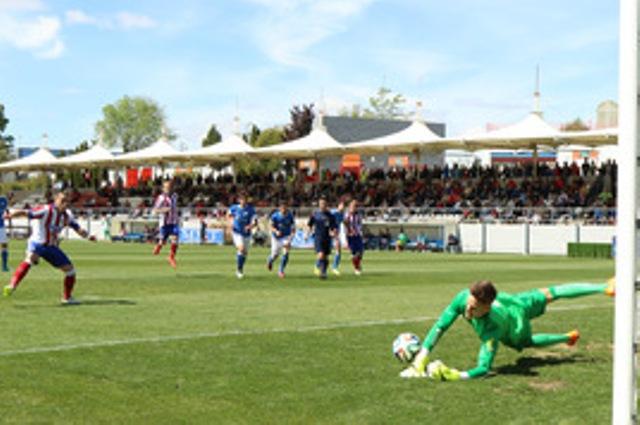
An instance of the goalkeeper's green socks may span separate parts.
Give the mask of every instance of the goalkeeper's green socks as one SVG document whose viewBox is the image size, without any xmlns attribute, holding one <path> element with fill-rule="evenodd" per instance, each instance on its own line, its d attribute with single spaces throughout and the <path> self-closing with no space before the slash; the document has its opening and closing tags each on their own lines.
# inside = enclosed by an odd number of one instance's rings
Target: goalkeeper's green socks
<svg viewBox="0 0 640 425">
<path fill-rule="evenodd" d="M 606 284 L 576 283 L 575 283 L 560 285 L 550 287 L 549 290 L 554 300 L 562 298 L 573 298 L 590 295 L 601 293 L 604 294 L 609 286 Z"/>
<path fill-rule="evenodd" d="M 557 344 L 562 343 L 566 343 L 571 346 L 575 345 L 578 340 L 580 336 L 579 332 L 576 329 L 565 334 L 536 334 L 532 336 L 532 346 L 537 347 L 543 347 Z"/>
</svg>

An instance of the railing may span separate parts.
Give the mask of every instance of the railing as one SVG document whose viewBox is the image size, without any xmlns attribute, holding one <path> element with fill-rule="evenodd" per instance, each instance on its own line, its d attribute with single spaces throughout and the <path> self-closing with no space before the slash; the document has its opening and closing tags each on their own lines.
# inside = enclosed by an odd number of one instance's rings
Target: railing
<svg viewBox="0 0 640 425">
<path fill-rule="evenodd" d="M 614 224 L 616 216 L 616 209 L 603 207 L 522 207 L 489 206 L 480 208 L 460 207 L 375 207 L 359 208 L 366 222 L 421 222 L 433 220 L 443 220 L 455 222 L 491 222 L 514 223 L 552 223 L 572 221 L 586 222 L 596 224 Z M 130 218 L 138 218 L 151 219 L 155 218 L 150 207 L 133 208 L 129 207 L 99 207 L 94 208 L 77 208 L 73 209 L 74 214 L 80 218 L 89 218 L 98 219 L 105 215 L 124 215 Z M 208 218 L 224 219 L 228 208 L 198 207 L 180 208 L 180 214 L 183 219 L 195 218 L 203 215 Z M 308 217 L 316 207 L 298 207 L 291 208 L 297 217 Z M 276 207 L 264 208 L 255 208 L 259 217 L 267 217 Z"/>
</svg>

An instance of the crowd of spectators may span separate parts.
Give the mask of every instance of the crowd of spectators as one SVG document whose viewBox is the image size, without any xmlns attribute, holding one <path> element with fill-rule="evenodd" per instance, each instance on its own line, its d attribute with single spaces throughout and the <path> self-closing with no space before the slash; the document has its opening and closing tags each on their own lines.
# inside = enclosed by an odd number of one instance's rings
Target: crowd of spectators
<svg viewBox="0 0 640 425">
<path fill-rule="evenodd" d="M 471 219 L 495 216 L 507 220 L 525 215 L 532 219 L 536 209 L 553 210 L 555 215 L 574 214 L 582 209 L 588 209 L 596 221 L 613 220 L 612 212 L 615 205 L 617 167 L 615 161 L 598 165 L 585 159 L 583 163 L 557 164 L 540 163 L 535 171 L 532 163 L 502 164 L 487 166 L 428 166 L 363 170 L 359 174 L 347 172 L 338 173 L 325 170 L 320 177 L 303 170 L 291 175 L 281 173 L 234 176 L 230 174 L 192 175 L 179 175 L 174 178 L 174 187 L 179 196 L 179 206 L 205 210 L 224 207 L 234 202 L 240 193 L 247 194 L 256 206 L 264 208 L 274 207 L 284 199 L 294 208 L 311 207 L 320 195 L 325 196 L 331 205 L 346 197 L 357 199 L 362 207 L 391 211 L 444 211 Z M 126 188 L 120 177 L 114 182 L 102 181 L 94 196 L 79 192 L 75 202 L 78 207 L 100 206 L 104 207 L 151 208 L 154 198 L 160 190 L 163 178 L 158 177 L 152 180 L 140 181 L 137 187 Z"/>
</svg>

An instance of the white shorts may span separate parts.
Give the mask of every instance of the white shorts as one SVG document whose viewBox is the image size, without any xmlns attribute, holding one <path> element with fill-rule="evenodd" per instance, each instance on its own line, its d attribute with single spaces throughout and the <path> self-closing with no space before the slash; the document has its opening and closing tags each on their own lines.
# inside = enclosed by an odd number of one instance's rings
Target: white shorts
<svg viewBox="0 0 640 425">
<path fill-rule="evenodd" d="M 280 238 L 274 237 L 276 236 L 271 235 L 271 256 L 279 255 L 278 254 L 285 245 L 290 247 L 291 243 L 292 237 L 288 236 Z"/>
<path fill-rule="evenodd" d="M 0 228 L 0 243 L 8 243 L 7 232 L 6 234 L 6 230 L 3 226 L 3 228 Z"/>
<path fill-rule="evenodd" d="M 251 237 L 249 236 L 244 236 L 239 234 L 235 232 L 232 232 L 232 234 L 233 242 L 236 247 L 237 248 L 244 247 L 244 249 L 248 249 L 249 245 L 250 247 Z"/>
</svg>

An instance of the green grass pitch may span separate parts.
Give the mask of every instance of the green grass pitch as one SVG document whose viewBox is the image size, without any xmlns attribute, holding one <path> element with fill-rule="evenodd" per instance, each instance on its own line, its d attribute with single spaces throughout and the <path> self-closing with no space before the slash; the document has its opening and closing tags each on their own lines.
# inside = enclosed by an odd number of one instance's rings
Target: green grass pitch
<svg viewBox="0 0 640 425">
<path fill-rule="evenodd" d="M 534 332 L 564 332 L 578 327 L 583 335 L 576 348 L 558 347 L 517 352 L 501 346 L 494 365 L 496 376 L 471 382 L 441 383 L 428 380 L 401 380 L 397 375 L 403 366 L 391 356 L 391 342 L 398 333 L 409 330 L 422 336 L 456 292 L 479 278 L 493 279 L 499 289 L 513 292 L 571 281 L 603 281 L 613 273 L 613 261 L 506 255 L 462 255 L 366 252 L 363 277 L 353 276 L 348 255 L 342 262 L 343 275 L 321 282 L 312 275 L 312 252 L 294 250 L 284 282 L 265 270 L 266 249 L 251 250 L 244 280 L 238 281 L 234 275 L 235 257 L 232 248 L 183 246 L 178 253 L 179 271 L 173 271 L 166 262 L 166 251 L 158 257 L 151 256 L 151 245 L 67 242 L 63 245 L 79 271 L 75 296 L 86 303 L 77 307 L 59 307 L 62 274 L 44 263 L 34 268 L 12 298 L 0 300 L 0 421 L 6 423 L 46 423 L 361 424 L 547 424 L 600 424 L 610 422 L 613 301 L 601 295 L 555 303 L 546 315 L 534 321 Z M 479 343 L 470 326 L 460 319 L 440 342 L 432 356 L 462 370 L 474 365 Z M 12 242 L 10 263 L 14 268 L 23 257 L 25 242 Z"/>
</svg>

